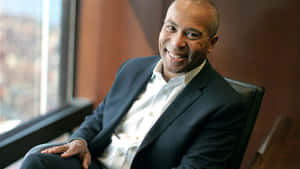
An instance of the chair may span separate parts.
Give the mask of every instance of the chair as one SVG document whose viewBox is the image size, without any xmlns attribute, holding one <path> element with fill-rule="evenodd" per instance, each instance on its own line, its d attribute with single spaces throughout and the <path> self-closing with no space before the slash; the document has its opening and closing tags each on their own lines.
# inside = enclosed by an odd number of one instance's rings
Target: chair
<svg viewBox="0 0 300 169">
<path fill-rule="evenodd" d="M 257 86 L 241 82 L 227 78 L 225 78 L 236 91 L 247 98 L 247 108 L 246 123 L 244 128 L 241 134 L 239 142 L 235 147 L 234 152 L 233 150 L 233 155 L 229 161 L 228 165 L 225 169 L 239 169 L 248 144 L 249 139 L 255 124 L 257 116 L 262 100 L 264 93 L 264 88 L 262 87 Z"/>
</svg>

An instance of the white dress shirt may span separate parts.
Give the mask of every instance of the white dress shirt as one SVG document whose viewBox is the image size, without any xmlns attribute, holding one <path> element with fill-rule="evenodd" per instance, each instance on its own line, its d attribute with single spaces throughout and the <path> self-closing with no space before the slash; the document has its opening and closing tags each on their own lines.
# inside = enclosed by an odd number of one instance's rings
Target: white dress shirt
<svg viewBox="0 0 300 169">
<path fill-rule="evenodd" d="M 197 74 L 198 74 L 205 64 L 206 59 L 201 65 L 189 72 L 173 78 L 166 82 L 161 74 L 162 70 L 162 61 L 159 61 L 155 68 L 154 68 L 152 76 L 147 85 L 144 91 L 138 96 L 125 116 L 121 122 L 117 127 L 113 136 L 111 144 L 107 147 L 102 155 L 98 159 L 106 168 L 111 169 L 129 169 L 133 159 L 137 151 L 139 146 L 148 132 L 157 120 L 176 97 L 193 78 Z"/>
</svg>

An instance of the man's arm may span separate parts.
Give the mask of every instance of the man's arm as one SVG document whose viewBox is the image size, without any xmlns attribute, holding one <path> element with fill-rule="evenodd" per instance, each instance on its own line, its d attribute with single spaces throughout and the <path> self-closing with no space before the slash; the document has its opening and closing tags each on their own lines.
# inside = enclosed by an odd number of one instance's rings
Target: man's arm
<svg viewBox="0 0 300 169">
<path fill-rule="evenodd" d="M 86 141 L 87 145 L 102 129 L 102 123 L 103 111 L 105 103 L 105 99 L 101 104 L 99 104 L 95 111 L 94 110 L 93 114 L 87 116 L 84 121 L 80 126 L 79 128 L 75 130 L 75 132 L 71 135 L 70 140 L 78 139 L 82 139 Z"/>
<path fill-rule="evenodd" d="M 102 130 L 103 122 L 103 115 L 106 103 L 106 97 L 110 97 L 109 96 L 111 92 L 110 90 L 109 92 L 102 102 L 101 102 L 93 113 L 93 114 L 90 115 L 86 117 L 84 121 L 76 131 L 71 135 L 70 139 L 81 139 L 85 140 L 87 144 Z M 120 67 L 116 75 L 116 79 L 115 78 L 114 83 L 112 86 L 112 89 L 115 84 L 116 80 L 117 79 L 128 61 L 125 61 Z"/>
</svg>

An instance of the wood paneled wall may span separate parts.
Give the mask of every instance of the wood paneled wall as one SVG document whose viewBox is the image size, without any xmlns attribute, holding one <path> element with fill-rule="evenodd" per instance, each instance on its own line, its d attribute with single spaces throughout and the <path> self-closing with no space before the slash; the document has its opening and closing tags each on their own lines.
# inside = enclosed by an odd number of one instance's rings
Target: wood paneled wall
<svg viewBox="0 0 300 169">
<path fill-rule="evenodd" d="M 223 1 L 219 0 L 217 4 L 221 14 L 221 23 L 219 31 L 220 39 L 213 53 L 209 59 L 217 70 L 223 75 L 239 80 L 263 86 L 267 89 L 253 134 L 251 138 L 242 168 L 246 168 L 274 122 L 275 118 L 280 114 L 285 114 L 296 119 L 300 119 L 300 112 L 298 108 L 300 91 L 300 82 L 299 78 L 300 70 L 300 26 L 298 9 L 300 1 L 294 0 L 254 0 L 250 1 L 230 0 Z M 80 18 L 76 90 L 76 95 L 90 98 L 97 104 L 104 98 L 112 83 L 116 72 L 121 63 L 129 58 L 150 55 L 157 53 L 157 41 L 160 27 L 167 7 L 171 0 L 111 0 L 82 0 L 80 8 Z"/>
</svg>

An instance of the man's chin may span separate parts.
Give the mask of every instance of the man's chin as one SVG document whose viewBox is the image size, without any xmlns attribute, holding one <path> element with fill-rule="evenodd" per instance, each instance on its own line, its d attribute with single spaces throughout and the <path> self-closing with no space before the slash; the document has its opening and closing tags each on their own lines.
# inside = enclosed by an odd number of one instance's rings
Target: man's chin
<svg viewBox="0 0 300 169">
<path fill-rule="evenodd" d="M 184 69 L 179 68 L 173 69 L 175 68 L 171 69 L 168 69 L 168 73 L 169 72 L 173 74 L 180 74 L 184 73 Z"/>
</svg>

